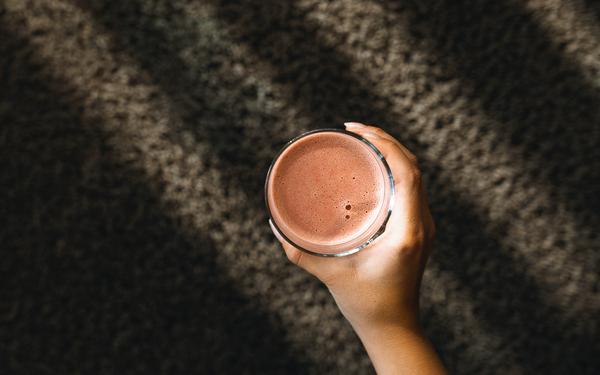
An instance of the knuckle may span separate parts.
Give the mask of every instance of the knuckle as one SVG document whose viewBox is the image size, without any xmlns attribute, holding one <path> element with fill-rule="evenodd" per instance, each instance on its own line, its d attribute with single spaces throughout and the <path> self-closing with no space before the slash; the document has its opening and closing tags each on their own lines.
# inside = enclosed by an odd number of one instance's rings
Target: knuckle
<svg viewBox="0 0 600 375">
<path fill-rule="evenodd" d="M 405 178 L 407 182 L 412 185 L 417 186 L 421 183 L 421 173 L 419 169 L 415 167 L 413 167 L 407 170 Z"/>
<path fill-rule="evenodd" d="M 418 168 L 419 164 L 419 160 L 418 159 L 414 154 L 410 153 L 409 156 L 408 156 L 412 163 Z"/>
<path fill-rule="evenodd" d="M 369 126 L 369 131 L 373 133 L 382 138 L 387 140 L 389 136 L 389 134 L 382 129 L 378 127 L 374 126 Z"/>
<path fill-rule="evenodd" d="M 415 166 L 411 170 L 413 178 L 420 181 L 421 179 L 421 173 L 420 169 Z"/>
<path fill-rule="evenodd" d="M 401 151 L 397 148 L 397 145 L 392 141 L 388 139 L 384 138 L 380 138 L 379 140 L 378 138 L 376 145 L 386 158 L 390 159 L 397 158 L 397 154 Z"/>
<path fill-rule="evenodd" d="M 369 131 L 370 131 L 380 134 L 384 131 L 379 127 L 375 125 L 368 125 L 368 127 Z"/>
<path fill-rule="evenodd" d="M 413 251 L 417 251 L 421 249 L 425 246 L 426 240 L 426 236 L 424 228 L 420 227 L 408 236 L 406 237 L 402 247 L 409 252 Z"/>
<path fill-rule="evenodd" d="M 396 144 L 392 141 L 386 138 L 381 138 L 379 141 L 379 142 L 391 151 L 395 149 L 396 149 Z"/>
<path fill-rule="evenodd" d="M 413 241 L 413 245 L 416 249 L 420 249 L 423 248 L 426 242 L 426 236 L 424 230 L 419 230 L 414 236 L 412 240 Z"/>
</svg>

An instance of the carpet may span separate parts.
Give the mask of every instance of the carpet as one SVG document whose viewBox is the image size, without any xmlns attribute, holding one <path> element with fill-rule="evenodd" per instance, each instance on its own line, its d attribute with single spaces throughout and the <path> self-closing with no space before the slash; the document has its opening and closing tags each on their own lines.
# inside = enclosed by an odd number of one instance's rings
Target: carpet
<svg viewBox="0 0 600 375">
<path fill-rule="evenodd" d="M 452 374 L 597 374 L 600 368 L 600 197 L 600 7 L 592 2 L 560 0 L 499 1 L 397 0 L 316 1 L 133 0 L 122 2 L 51 0 L 6 0 L 0 3 L 0 245 L 0 372 L 4 374 L 356 374 L 375 373 L 363 348 L 322 284 L 288 262 L 269 229 L 263 198 L 264 177 L 272 157 L 288 139 L 308 130 L 357 121 L 380 125 L 418 155 L 438 233 L 422 287 L 422 324 Z"/>
</svg>

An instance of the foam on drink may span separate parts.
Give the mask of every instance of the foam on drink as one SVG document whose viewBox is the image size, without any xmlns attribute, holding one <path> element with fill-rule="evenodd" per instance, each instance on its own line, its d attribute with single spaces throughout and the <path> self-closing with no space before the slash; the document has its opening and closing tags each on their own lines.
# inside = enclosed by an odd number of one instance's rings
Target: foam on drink
<svg viewBox="0 0 600 375">
<path fill-rule="evenodd" d="M 286 236 L 298 238 L 315 245 L 333 245 L 348 242 L 365 232 L 376 220 L 384 203 L 384 189 L 386 182 L 381 163 L 372 149 L 359 139 L 341 132 L 319 132 L 302 137 L 285 149 L 273 165 L 268 183 L 268 202 L 273 219 Z"/>
</svg>

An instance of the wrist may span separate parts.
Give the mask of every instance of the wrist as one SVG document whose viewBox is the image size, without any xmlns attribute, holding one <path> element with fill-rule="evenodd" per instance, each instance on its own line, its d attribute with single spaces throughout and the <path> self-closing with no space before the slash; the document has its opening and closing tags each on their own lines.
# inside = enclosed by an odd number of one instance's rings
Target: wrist
<svg viewBox="0 0 600 375">
<path fill-rule="evenodd" d="M 417 316 L 411 314 L 406 316 L 400 316 L 393 320 L 380 321 L 376 320 L 350 321 L 350 322 L 358 336 L 364 341 L 367 340 L 381 340 L 391 335 L 396 336 L 403 336 L 408 335 L 413 336 L 418 335 L 422 335 L 422 330 Z"/>
<path fill-rule="evenodd" d="M 362 298 L 349 298 L 344 294 L 339 294 L 330 289 L 330 291 L 340 310 L 345 317 L 357 332 L 381 331 L 383 329 L 401 329 L 413 331 L 413 332 L 420 331 L 419 318 L 419 305 L 417 299 L 395 298 L 394 293 L 361 293 Z"/>
</svg>

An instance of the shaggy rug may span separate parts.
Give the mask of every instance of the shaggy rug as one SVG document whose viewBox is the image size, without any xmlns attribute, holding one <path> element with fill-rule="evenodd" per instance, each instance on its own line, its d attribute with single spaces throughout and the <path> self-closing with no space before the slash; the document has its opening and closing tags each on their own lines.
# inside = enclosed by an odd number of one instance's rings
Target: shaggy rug
<svg viewBox="0 0 600 375">
<path fill-rule="evenodd" d="M 422 321 L 427 333 L 452 374 L 599 374 L 600 355 L 600 8 L 590 1 L 546 0 L 512 1 L 395 0 L 299 1 L 143 0 L 113 1 L 69 0 L 0 0 L 0 185 L 0 373 L 5 374 L 362 374 L 374 372 L 358 338 L 338 311 L 325 286 L 288 262 L 269 230 L 263 199 L 264 175 L 273 156 L 288 139 L 312 128 L 337 127 L 348 119 L 381 125 L 418 155 L 438 230 L 435 250 L 426 272 L 422 292 Z"/>
</svg>

